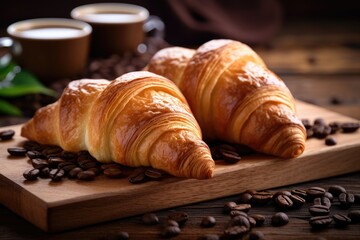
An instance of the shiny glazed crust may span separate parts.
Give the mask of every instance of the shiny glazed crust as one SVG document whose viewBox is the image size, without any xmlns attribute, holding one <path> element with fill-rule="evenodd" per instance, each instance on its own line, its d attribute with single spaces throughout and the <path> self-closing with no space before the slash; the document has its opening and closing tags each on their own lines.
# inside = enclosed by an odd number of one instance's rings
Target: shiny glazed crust
<svg viewBox="0 0 360 240">
<path fill-rule="evenodd" d="M 73 151 L 88 150 L 98 161 L 106 163 L 115 162 L 133 167 L 142 166 L 149 166 L 166 171 L 174 176 L 203 179 L 212 177 L 215 165 L 208 147 L 202 140 L 201 130 L 192 113 L 184 97 L 175 84 L 163 77 L 146 71 L 127 73 L 113 81 L 85 79 L 71 82 L 64 91 L 60 99 L 54 103 L 38 110 L 33 118 L 23 126 L 21 135 L 29 139 L 44 144 L 52 144 L 61 146 L 64 150 Z"/>
<path fill-rule="evenodd" d="M 196 50 L 178 47 L 173 47 L 164 49 L 155 54 L 145 69 L 173 80 L 185 96 L 200 126 L 206 139 L 218 139 L 234 143 L 245 144 L 257 151 L 285 158 L 292 158 L 301 155 L 305 148 L 306 132 L 301 122 L 295 114 L 295 106 L 293 97 L 283 81 L 266 67 L 262 59 L 248 46 L 239 42 L 230 40 L 212 40 L 202 45 Z"/>
</svg>

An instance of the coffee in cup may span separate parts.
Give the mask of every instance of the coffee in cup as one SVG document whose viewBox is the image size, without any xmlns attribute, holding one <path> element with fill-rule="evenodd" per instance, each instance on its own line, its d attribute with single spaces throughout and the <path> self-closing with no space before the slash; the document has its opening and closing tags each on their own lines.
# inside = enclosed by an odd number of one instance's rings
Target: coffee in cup
<svg viewBox="0 0 360 240">
<path fill-rule="evenodd" d="M 71 19 L 50 18 L 34 19 L 21 21 L 8 26 L 7 31 L 9 38 L 0 38 L 0 45 L 11 46 L 11 53 L 16 63 L 28 70 L 37 76 L 42 80 L 46 81 L 64 78 L 71 78 L 80 76 L 83 72 L 88 60 L 90 41 L 90 36 L 92 29 L 90 25 L 84 22 Z"/>
<path fill-rule="evenodd" d="M 91 51 L 94 56 L 98 56 L 105 57 L 114 54 L 122 54 L 126 52 L 136 52 L 144 41 L 145 34 L 147 30 L 144 26 L 149 20 L 149 14 L 148 10 L 140 6 L 130 4 L 116 3 L 99 3 L 80 6 L 71 11 L 71 17 L 78 20 L 84 21 L 90 24 L 93 28 L 91 47 Z M 152 24 L 160 26 L 157 28 L 163 28 L 163 24 L 161 20 Z"/>
</svg>

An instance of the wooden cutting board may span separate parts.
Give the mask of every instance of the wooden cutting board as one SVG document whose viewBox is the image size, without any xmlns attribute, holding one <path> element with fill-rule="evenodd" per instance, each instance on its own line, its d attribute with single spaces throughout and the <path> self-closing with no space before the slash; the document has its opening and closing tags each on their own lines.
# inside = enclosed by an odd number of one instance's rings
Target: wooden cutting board
<svg viewBox="0 0 360 240">
<path fill-rule="evenodd" d="M 32 182 L 25 181 L 21 174 L 31 166 L 25 157 L 15 158 L 9 156 L 6 149 L 20 144 L 25 140 L 19 136 L 21 125 L 0 128 L 0 131 L 7 129 L 14 129 L 16 134 L 13 140 L 0 142 L 0 202 L 19 215 L 45 231 L 59 231 L 148 212 L 236 194 L 249 189 L 266 189 L 353 172 L 360 171 L 360 131 L 349 134 L 337 133 L 333 136 L 339 141 L 336 146 L 326 146 L 323 140 L 311 139 L 307 141 L 305 152 L 298 158 L 285 160 L 259 154 L 243 158 L 240 162 L 233 165 L 226 164 L 218 161 L 214 178 L 206 180 L 182 179 L 171 177 L 158 181 L 154 181 L 136 185 L 129 183 L 127 179 L 109 179 L 100 175 L 95 181 L 87 182 L 72 180 L 66 180 L 54 183 L 46 179 L 42 179 Z M 322 117 L 328 121 L 358 121 L 348 117 L 302 102 L 297 102 L 297 107 L 300 117 L 312 120 L 318 117 Z"/>
</svg>

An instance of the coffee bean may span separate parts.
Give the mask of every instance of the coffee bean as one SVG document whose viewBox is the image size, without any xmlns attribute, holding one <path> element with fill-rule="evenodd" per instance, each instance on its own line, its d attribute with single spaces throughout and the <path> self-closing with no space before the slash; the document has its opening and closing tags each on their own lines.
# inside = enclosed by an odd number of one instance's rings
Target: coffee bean
<svg viewBox="0 0 360 240">
<path fill-rule="evenodd" d="M 77 161 L 79 166 L 84 170 L 86 170 L 90 168 L 93 168 L 97 166 L 97 162 L 93 161 L 95 160 L 88 159 L 84 159 L 86 160 Z"/>
<path fill-rule="evenodd" d="M 8 153 L 13 156 L 25 156 L 25 155 L 27 151 L 25 148 L 21 147 L 9 147 L 11 148 L 7 148 Z"/>
<path fill-rule="evenodd" d="M 105 170 L 109 168 L 116 168 L 120 169 L 120 165 L 115 163 L 105 163 L 107 164 L 103 164 L 99 167 L 103 170 Z"/>
<path fill-rule="evenodd" d="M 50 169 L 49 167 L 45 167 L 41 169 L 40 168 L 40 172 L 39 177 L 44 178 L 49 178 L 50 176 Z"/>
<path fill-rule="evenodd" d="M 352 210 L 348 213 L 348 216 L 351 220 L 353 223 L 359 223 L 360 221 L 360 210 Z"/>
<path fill-rule="evenodd" d="M 165 226 L 175 226 L 179 227 L 179 225 L 176 221 L 168 219 L 167 220 L 165 223 Z"/>
<path fill-rule="evenodd" d="M 167 173 L 162 170 L 151 168 L 147 168 L 145 172 L 145 175 L 150 178 L 154 180 L 157 180 L 163 178 L 166 174 Z"/>
<path fill-rule="evenodd" d="M 292 195 L 290 191 L 284 190 L 282 191 L 277 191 L 273 196 L 274 201 L 279 195 L 291 196 Z"/>
<path fill-rule="evenodd" d="M 46 159 L 46 156 L 40 152 L 38 151 L 27 151 L 26 154 L 26 156 L 30 159 L 38 158 L 45 159 Z"/>
<path fill-rule="evenodd" d="M 61 181 L 62 179 L 65 175 L 65 171 L 62 169 L 52 169 L 49 174 L 49 175 L 53 182 L 54 181 Z"/>
<path fill-rule="evenodd" d="M 323 139 L 327 137 L 331 132 L 331 128 L 329 126 L 325 125 L 314 125 L 313 129 L 312 129 L 314 133 L 313 132 L 314 137 L 318 138 L 319 139 Z"/>
<path fill-rule="evenodd" d="M 65 151 L 63 151 L 60 156 L 63 159 L 69 161 L 73 161 L 77 160 L 78 156 L 78 154 L 73 152 Z"/>
<path fill-rule="evenodd" d="M 333 200 L 333 194 L 332 194 L 329 192 L 325 192 L 324 197 L 328 198 L 330 201 L 331 203 Z"/>
<path fill-rule="evenodd" d="M 241 215 L 239 215 L 234 217 L 230 220 L 229 225 L 230 226 L 244 226 L 248 229 L 250 229 L 251 226 L 249 221 L 248 217 L 245 217 Z"/>
<path fill-rule="evenodd" d="M 309 219 L 309 224 L 310 224 L 312 228 L 316 229 L 325 228 L 329 226 L 332 223 L 333 219 L 332 217 L 328 216 L 317 216 Z"/>
<path fill-rule="evenodd" d="M 160 234 L 162 236 L 160 237 L 168 238 L 176 236 L 180 234 L 181 233 L 181 229 L 179 227 L 173 226 L 168 226 L 164 228 L 163 229 Z"/>
<path fill-rule="evenodd" d="M 247 213 L 246 213 L 242 211 L 237 210 L 233 210 L 229 212 L 231 213 L 229 214 L 232 219 L 234 217 L 240 215 L 247 217 L 248 217 Z"/>
<path fill-rule="evenodd" d="M 346 189 L 344 187 L 337 185 L 333 185 L 328 188 L 328 192 L 330 192 L 334 197 L 338 197 L 341 193 L 346 193 Z"/>
<path fill-rule="evenodd" d="M 128 240 L 129 238 L 129 234 L 126 232 L 115 232 L 117 233 L 112 233 L 110 237 L 107 238 L 107 240 Z"/>
<path fill-rule="evenodd" d="M 329 214 L 330 212 L 329 207 L 322 205 L 314 205 L 309 208 L 309 212 L 310 212 L 312 216 L 324 216 Z"/>
<path fill-rule="evenodd" d="M 250 204 L 238 204 L 234 206 L 230 209 L 232 210 L 239 211 L 248 212 L 250 210 L 251 206 Z"/>
<path fill-rule="evenodd" d="M 306 130 L 307 129 L 311 129 L 312 128 L 312 124 L 311 124 L 309 119 L 301 119 L 302 123 Z"/>
<path fill-rule="evenodd" d="M 215 226 L 216 223 L 216 219 L 212 216 L 207 216 L 203 218 L 202 219 L 200 225 L 202 227 L 207 228 Z"/>
<path fill-rule="evenodd" d="M 310 197 L 312 199 L 319 197 L 323 197 L 325 193 L 326 192 L 324 188 L 318 187 L 310 187 L 306 192 L 308 197 Z"/>
<path fill-rule="evenodd" d="M 296 195 L 306 200 L 307 198 L 307 194 L 306 190 L 298 189 L 293 189 L 295 190 L 291 190 L 291 193 L 294 195 Z"/>
<path fill-rule="evenodd" d="M 173 220 L 177 222 L 180 225 L 178 226 L 182 226 L 187 222 L 188 218 L 189 218 L 187 213 L 183 212 L 173 212 L 169 214 L 168 217 L 169 220 Z"/>
<path fill-rule="evenodd" d="M 274 214 L 271 219 L 271 223 L 272 225 L 277 227 L 285 225 L 289 222 L 289 218 L 288 218 L 287 214 L 286 214 L 283 212 L 278 212 Z"/>
<path fill-rule="evenodd" d="M 85 170 L 86 171 L 82 171 L 77 174 L 77 178 L 80 180 L 87 181 L 91 181 L 95 179 L 95 175 L 94 172 Z"/>
<path fill-rule="evenodd" d="M 249 216 L 248 218 L 249 224 L 250 222 L 250 227 L 252 228 L 256 226 L 256 220 L 253 218 Z"/>
<path fill-rule="evenodd" d="M 48 159 L 48 163 L 51 168 L 57 168 L 59 164 L 65 162 L 62 158 L 58 157 L 51 157 Z"/>
<path fill-rule="evenodd" d="M 246 203 L 246 204 L 251 202 L 252 196 L 250 193 L 245 192 L 241 194 L 240 195 L 238 199 L 239 202 L 242 203 Z"/>
<path fill-rule="evenodd" d="M 350 207 L 353 203 L 354 205 L 355 200 L 354 195 L 350 193 L 341 193 L 338 198 L 339 198 L 340 206 L 340 208 L 345 209 L 351 208 Z"/>
<path fill-rule="evenodd" d="M 314 131 L 311 129 L 306 129 L 306 135 L 307 139 L 309 139 L 313 137 L 314 135 Z"/>
<path fill-rule="evenodd" d="M 293 205 L 293 203 L 289 196 L 283 195 L 279 194 L 281 195 L 279 195 L 275 198 L 275 202 L 278 208 L 283 209 L 290 209 Z"/>
<path fill-rule="evenodd" d="M 331 137 L 327 137 L 326 136 L 325 143 L 327 146 L 332 146 L 337 144 L 337 140 L 336 142 L 335 138 Z"/>
<path fill-rule="evenodd" d="M 62 169 L 63 170 L 67 173 L 71 171 L 73 169 L 77 167 L 78 166 L 74 163 L 70 161 L 65 161 L 63 162 L 58 164 L 58 168 Z"/>
<path fill-rule="evenodd" d="M 262 232 L 258 231 L 253 231 L 249 233 L 249 240 L 260 240 L 264 239 L 264 234 Z"/>
<path fill-rule="evenodd" d="M 322 118 L 316 118 L 314 121 L 314 125 L 326 125 L 326 123 L 324 119 Z"/>
<path fill-rule="evenodd" d="M 240 226 L 236 225 L 238 226 L 232 226 L 225 229 L 223 234 L 225 238 L 226 239 L 230 238 L 231 239 L 236 239 L 241 237 L 247 233 L 249 229 L 244 226 Z"/>
<path fill-rule="evenodd" d="M 59 154 L 62 153 L 63 149 L 61 147 L 57 146 L 46 146 L 42 151 L 43 154 L 47 156 L 54 156 Z"/>
<path fill-rule="evenodd" d="M 273 195 L 272 193 L 265 191 L 261 191 L 263 192 L 257 192 L 254 194 L 252 196 L 251 202 L 255 204 L 265 204 L 269 203 L 272 199 Z"/>
<path fill-rule="evenodd" d="M 43 150 L 43 146 L 40 144 L 34 141 L 25 141 L 23 145 L 23 149 L 24 148 L 28 151 L 34 150 L 35 151 L 41 151 Z"/>
<path fill-rule="evenodd" d="M 110 178 L 120 178 L 124 176 L 123 173 L 123 172 L 120 168 L 116 167 L 117 168 L 111 167 L 107 168 L 103 171 L 104 175 Z"/>
<path fill-rule="evenodd" d="M 314 201 L 314 205 L 321 205 L 325 206 L 329 208 L 331 207 L 331 203 L 329 199 L 325 197 L 317 197 L 319 198 L 315 198 Z"/>
<path fill-rule="evenodd" d="M 26 180 L 32 181 L 37 179 L 40 173 L 40 170 L 38 169 L 33 168 L 35 169 L 29 169 L 24 172 L 23 175 Z"/>
<path fill-rule="evenodd" d="M 142 216 L 142 222 L 146 225 L 154 225 L 159 223 L 159 219 L 157 215 L 153 213 L 147 213 Z"/>
<path fill-rule="evenodd" d="M 38 158 L 33 158 L 35 159 L 31 159 L 32 166 L 35 168 L 40 169 L 45 168 L 43 167 L 48 167 L 48 161 L 44 159 Z"/>
<path fill-rule="evenodd" d="M 334 218 L 335 224 L 336 226 L 341 228 L 344 227 L 345 227 L 351 223 L 351 219 L 345 215 L 341 214 L 336 214 L 334 215 L 333 216 L 333 220 Z"/>
<path fill-rule="evenodd" d="M 329 125 L 331 129 L 331 134 L 333 134 L 340 130 L 341 126 L 342 125 L 338 122 L 333 122 L 329 123 Z"/>
<path fill-rule="evenodd" d="M 15 134 L 15 131 L 10 129 L 9 130 L 5 130 L 0 132 L 0 140 L 4 141 L 12 139 Z"/>
<path fill-rule="evenodd" d="M 224 204 L 223 208 L 223 212 L 226 213 L 230 213 L 237 204 L 235 202 L 229 201 L 231 202 L 226 202 L 228 203 Z"/>
<path fill-rule="evenodd" d="M 101 174 L 101 171 L 99 167 L 93 167 L 86 170 L 89 171 L 90 171 L 94 173 L 96 177 L 97 176 Z"/>
<path fill-rule="evenodd" d="M 345 123 L 342 123 L 340 127 L 341 127 L 343 133 L 352 133 L 358 130 L 360 125 L 359 123 L 353 122 L 349 122 Z"/>
<path fill-rule="evenodd" d="M 250 216 L 252 217 L 251 218 L 255 219 L 256 223 L 256 226 L 260 226 L 263 225 L 266 219 L 264 215 L 258 214 L 254 214 Z"/>
<path fill-rule="evenodd" d="M 241 160 L 241 158 L 238 153 L 234 152 L 226 151 L 222 152 L 221 153 L 222 159 L 226 162 L 232 164 L 236 163 Z"/>
<path fill-rule="evenodd" d="M 143 168 L 136 168 L 131 174 L 128 178 L 128 181 L 133 184 L 142 183 L 146 181 L 147 179 L 146 175 L 145 174 L 145 170 L 147 169 Z"/>
<path fill-rule="evenodd" d="M 206 234 L 201 236 L 196 240 L 219 240 L 220 238 L 218 235 L 214 234 Z"/>
<path fill-rule="evenodd" d="M 293 207 L 296 208 L 301 208 L 306 202 L 307 201 L 303 198 L 297 195 L 290 195 L 289 197 L 293 203 Z"/>
</svg>

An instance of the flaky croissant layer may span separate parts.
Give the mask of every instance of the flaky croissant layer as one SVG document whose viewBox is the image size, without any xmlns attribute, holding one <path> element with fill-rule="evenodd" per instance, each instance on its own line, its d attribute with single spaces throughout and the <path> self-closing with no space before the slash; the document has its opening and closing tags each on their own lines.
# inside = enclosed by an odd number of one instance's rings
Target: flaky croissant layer
<svg viewBox="0 0 360 240">
<path fill-rule="evenodd" d="M 103 163 L 114 162 L 133 167 L 142 166 L 149 166 L 166 171 L 174 176 L 203 179 L 212 177 L 214 169 L 214 163 L 207 145 L 201 140 L 202 136 L 200 128 L 193 115 L 184 97 L 175 84 L 163 77 L 149 72 L 141 71 L 126 74 L 112 81 L 99 79 L 95 80 L 85 79 L 71 82 L 67 87 L 58 101 L 38 110 L 33 118 L 23 126 L 21 135 L 29 139 L 44 144 L 60 145 L 64 150 L 73 151 L 88 150 L 90 154 Z"/>
<path fill-rule="evenodd" d="M 286 158 L 296 157 L 304 151 L 306 136 L 305 128 L 295 114 L 295 106 L 293 97 L 283 81 L 266 67 L 262 59 L 251 49 L 246 45 L 236 41 L 228 40 L 212 40 L 202 45 L 196 50 L 178 47 L 173 47 L 164 49 L 155 54 L 145 69 L 169 78 L 177 85 L 185 96 L 194 114 L 202 129 L 204 136 L 208 139 L 218 139 L 234 143 L 245 144 L 258 151 Z"/>
</svg>

